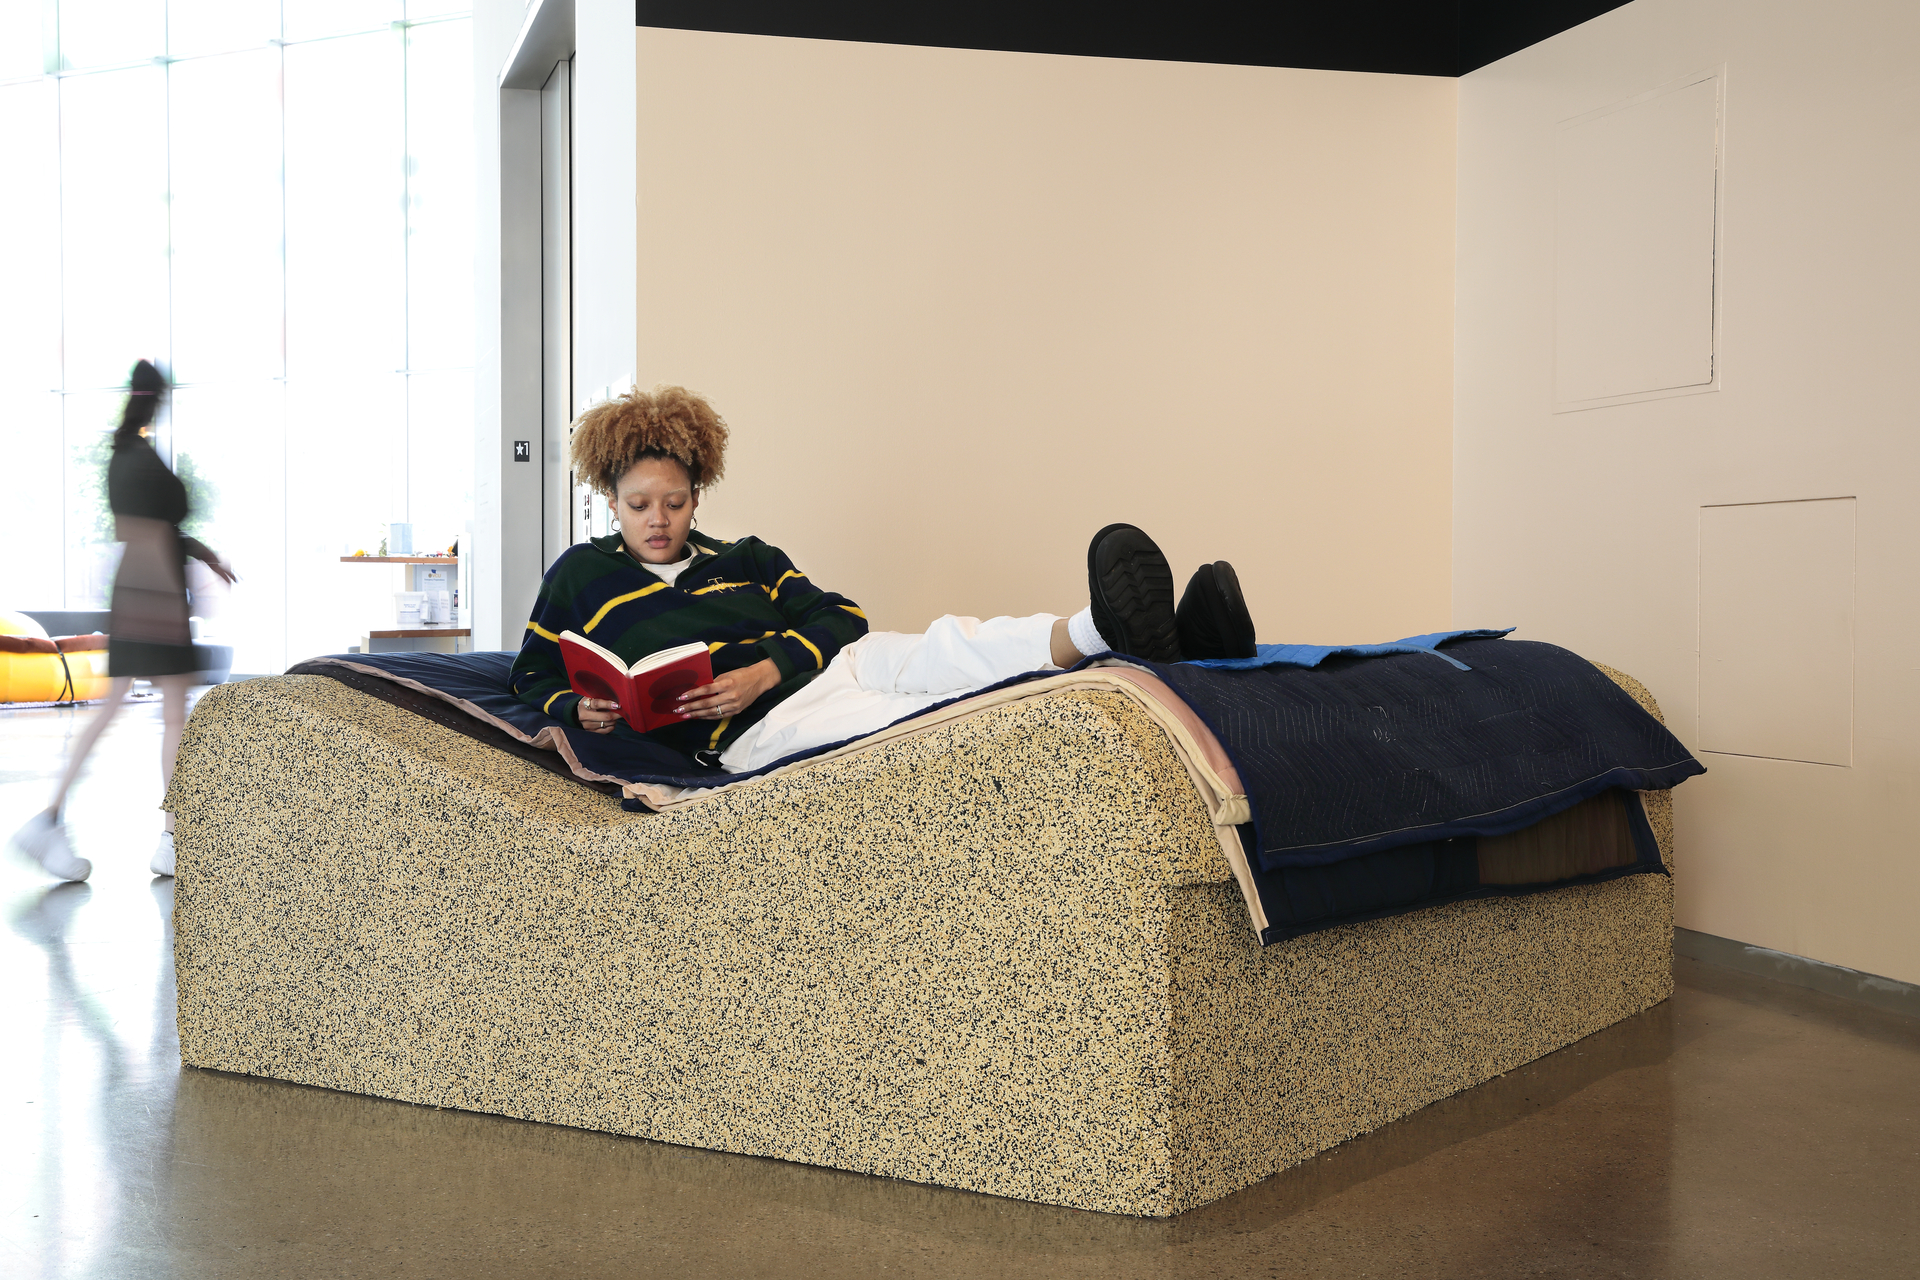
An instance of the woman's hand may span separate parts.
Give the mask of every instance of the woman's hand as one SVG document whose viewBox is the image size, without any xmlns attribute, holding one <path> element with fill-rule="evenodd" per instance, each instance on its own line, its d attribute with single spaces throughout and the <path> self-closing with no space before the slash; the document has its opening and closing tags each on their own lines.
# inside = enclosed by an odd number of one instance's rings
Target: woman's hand
<svg viewBox="0 0 1920 1280">
<path fill-rule="evenodd" d="M 612 700 L 582 697 L 576 705 L 576 714 L 580 726 L 590 732 L 605 734 L 611 732 L 614 726 L 622 718 L 618 703 Z"/>
<path fill-rule="evenodd" d="M 237 575 L 228 562 L 216 552 L 197 540 L 183 535 L 181 541 L 187 555 L 202 562 L 206 567 L 230 584 L 237 581 Z"/>
<path fill-rule="evenodd" d="M 201 550 L 206 551 L 205 555 L 198 557 L 207 568 L 229 584 L 237 582 L 237 574 L 223 557 L 203 546 Z"/>
<path fill-rule="evenodd" d="M 765 693 L 780 684 L 779 668 L 768 658 L 753 665 L 721 674 L 710 684 L 695 688 L 682 695 L 679 701 L 679 709 L 695 719 L 722 719 L 737 715 Z"/>
</svg>

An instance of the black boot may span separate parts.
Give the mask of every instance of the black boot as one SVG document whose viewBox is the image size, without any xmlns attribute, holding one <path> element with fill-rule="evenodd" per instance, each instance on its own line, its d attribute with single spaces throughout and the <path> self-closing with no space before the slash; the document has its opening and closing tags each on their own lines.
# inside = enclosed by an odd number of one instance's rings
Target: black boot
<svg viewBox="0 0 1920 1280">
<path fill-rule="evenodd" d="M 1239 586 L 1236 573 L 1227 561 L 1201 565 L 1190 580 L 1176 609 L 1178 640 L 1185 659 L 1248 658 L 1256 656 L 1254 627 Z"/>
<path fill-rule="evenodd" d="M 1088 551 L 1090 605 L 1094 624 L 1112 650 L 1149 661 L 1174 663 L 1182 658 L 1174 607 L 1174 582 L 1169 563 L 1149 536 L 1130 524 L 1112 524 L 1095 534 Z"/>
</svg>

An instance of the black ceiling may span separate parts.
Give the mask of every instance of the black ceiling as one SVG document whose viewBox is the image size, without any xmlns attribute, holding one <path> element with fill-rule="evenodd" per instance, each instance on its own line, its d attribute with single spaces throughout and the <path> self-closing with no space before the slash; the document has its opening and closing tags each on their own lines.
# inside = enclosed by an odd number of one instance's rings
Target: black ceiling
<svg viewBox="0 0 1920 1280">
<path fill-rule="evenodd" d="M 1147 59 L 1451 76 L 1470 71 L 1629 2 L 1625 0 L 1268 0 L 1191 0 L 1183 5 L 1140 0 L 910 0 L 637 0 L 637 22 L 643 26 L 868 42 Z"/>
</svg>

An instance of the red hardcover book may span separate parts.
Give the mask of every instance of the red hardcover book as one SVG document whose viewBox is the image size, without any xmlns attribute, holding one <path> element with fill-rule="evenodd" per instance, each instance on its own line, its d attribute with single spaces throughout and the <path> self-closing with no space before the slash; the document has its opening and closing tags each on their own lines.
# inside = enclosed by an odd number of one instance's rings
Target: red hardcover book
<svg viewBox="0 0 1920 1280">
<path fill-rule="evenodd" d="M 561 633 L 559 645 L 572 690 L 583 696 L 617 702 L 628 725 L 640 734 L 690 718 L 678 709 L 677 698 L 689 690 L 712 682 L 713 676 L 708 646 L 697 642 L 657 651 L 628 666 L 613 652 L 570 630 Z"/>
</svg>

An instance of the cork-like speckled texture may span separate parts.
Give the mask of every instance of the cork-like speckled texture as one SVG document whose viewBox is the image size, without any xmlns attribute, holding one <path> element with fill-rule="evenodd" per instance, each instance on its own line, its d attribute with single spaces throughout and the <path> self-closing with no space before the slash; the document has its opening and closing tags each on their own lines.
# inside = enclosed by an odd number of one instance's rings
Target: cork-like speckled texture
<svg viewBox="0 0 1920 1280">
<path fill-rule="evenodd" d="M 190 717 L 168 803 L 177 816 L 176 952 L 184 1062 L 350 1091 L 762 1155 L 1095 1210 L 1161 1216 L 1188 1209 L 1645 1008 L 1669 993 L 1670 883 L 1662 876 L 1433 909 L 1259 948 L 1200 799 L 1157 728 L 1121 695 L 1085 691 L 1040 697 L 672 813 L 644 814 L 324 677 L 296 675 L 216 687 Z"/>
</svg>

